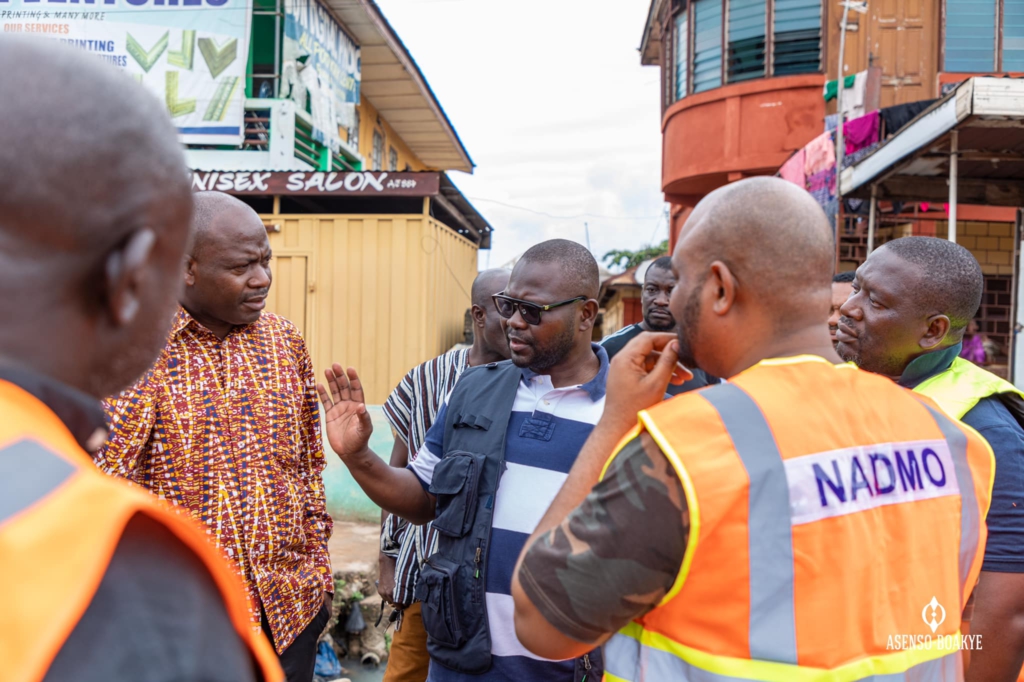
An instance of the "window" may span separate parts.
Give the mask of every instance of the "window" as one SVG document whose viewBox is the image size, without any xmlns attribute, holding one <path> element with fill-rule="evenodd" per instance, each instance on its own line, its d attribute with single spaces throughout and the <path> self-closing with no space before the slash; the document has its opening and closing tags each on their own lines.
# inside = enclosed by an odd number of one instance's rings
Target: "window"
<svg viewBox="0 0 1024 682">
<path fill-rule="evenodd" d="M 773 75 L 782 75 L 820 72 L 821 66 L 821 0 L 774 0 L 773 36 L 774 44 Z"/>
<path fill-rule="evenodd" d="M 946 9 L 945 53 L 944 70 L 950 72 L 969 72 L 1024 71 L 1024 0 L 947 0 Z M 999 31 L 997 17 L 1002 14 L 1002 54 L 997 53 L 997 35 Z"/>
<path fill-rule="evenodd" d="M 384 138 L 381 132 L 375 129 L 373 132 L 371 164 L 373 170 L 383 170 Z"/>
<path fill-rule="evenodd" d="M 947 71 L 961 72 L 990 71 L 995 70 L 996 0 L 948 0 L 946 6 L 945 67 Z"/>
<path fill-rule="evenodd" d="M 741 81 L 765 76 L 766 18 L 766 0 L 730 0 L 728 11 L 728 53 L 727 74 L 729 82 Z"/>
<path fill-rule="evenodd" d="M 693 92 L 698 93 L 718 87 L 722 84 L 722 0 L 694 0 L 694 45 L 693 68 Z"/>
<path fill-rule="evenodd" d="M 389 158 L 388 171 L 397 171 L 399 162 L 398 157 L 398 151 L 393 147 L 389 147 Z"/>
<path fill-rule="evenodd" d="M 1001 70 L 1017 72 L 1024 71 L 1024 0 L 1004 0 L 1003 17 L 1003 50 Z"/>
<path fill-rule="evenodd" d="M 674 54 L 674 99 L 678 100 L 686 96 L 688 88 L 689 44 L 688 21 L 688 13 L 684 10 L 675 17 L 674 40 L 673 50 Z"/>
</svg>

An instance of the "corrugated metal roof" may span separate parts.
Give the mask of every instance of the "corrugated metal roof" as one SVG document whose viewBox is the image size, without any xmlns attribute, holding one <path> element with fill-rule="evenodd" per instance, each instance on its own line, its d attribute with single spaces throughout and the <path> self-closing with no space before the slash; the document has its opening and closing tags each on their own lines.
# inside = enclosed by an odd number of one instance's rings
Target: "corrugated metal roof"
<svg viewBox="0 0 1024 682">
<path fill-rule="evenodd" d="M 977 77 L 967 80 L 923 112 L 870 154 L 841 172 L 840 187 L 844 196 L 867 198 L 875 184 L 878 198 L 883 200 L 940 201 L 947 197 L 950 166 L 951 132 L 958 131 L 958 191 L 959 203 L 1016 206 L 1024 204 L 1024 106 L 1024 79 Z"/>
</svg>

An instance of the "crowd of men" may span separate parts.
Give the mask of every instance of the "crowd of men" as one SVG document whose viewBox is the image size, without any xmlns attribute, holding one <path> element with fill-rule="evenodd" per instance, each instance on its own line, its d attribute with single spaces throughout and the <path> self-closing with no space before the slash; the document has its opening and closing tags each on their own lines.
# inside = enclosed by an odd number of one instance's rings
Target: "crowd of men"
<svg viewBox="0 0 1024 682">
<path fill-rule="evenodd" d="M 643 321 L 594 344 L 599 278 L 594 257 L 580 244 L 556 238 L 530 248 L 512 270 L 481 272 L 472 288 L 473 345 L 413 367 L 384 405 L 396 437 L 389 463 L 368 448 L 372 428 L 357 368 L 334 364 L 319 387 L 303 340 L 293 324 L 263 310 L 272 281 L 270 245 L 261 219 L 243 202 L 214 191 L 192 195 L 174 128 L 158 103 L 131 79 L 68 48 L 7 37 L 0 41 L 0 61 L 23 65 L 0 80 L 0 111 L 15 124 L 0 128 L 0 311 L 0 668 L 3 680 L 313 680 L 317 640 L 328 622 L 334 587 L 327 550 L 332 520 L 325 510 L 320 405 L 330 446 L 368 496 L 383 509 L 379 591 L 401 614 L 385 679 L 391 682 L 547 681 L 868 680 L 1010 682 L 1024 662 L 1024 392 L 960 356 L 964 335 L 980 304 L 984 277 L 970 251 L 947 241 L 919 236 L 894 240 L 877 249 L 853 275 L 835 276 L 833 234 L 817 203 L 799 187 L 773 178 L 744 179 L 709 194 L 686 220 L 674 253 L 647 268 L 642 295 Z M 62 130 L 67 143 L 39 147 L 35 139 Z"/>
</svg>

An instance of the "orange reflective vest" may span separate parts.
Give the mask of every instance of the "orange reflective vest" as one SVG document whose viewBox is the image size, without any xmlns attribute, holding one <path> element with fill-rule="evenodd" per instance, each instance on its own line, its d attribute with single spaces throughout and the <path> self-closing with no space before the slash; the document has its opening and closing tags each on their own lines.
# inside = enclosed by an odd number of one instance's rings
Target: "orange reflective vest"
<svg viewBox="0 0 1024 682">
<path fill-rule="evenodd" d="M 691 524 L 685 558 L 673 587 L 659 606 L 612 637 L 605 646 L 606 680 L 697 682 L 849 682 L 868 679 L 950 681 L 962 679 L 960 616 L 981 569 L 994 466 L 992 452 L 979 434 L 947 417 L 935 404 L 881 377 L 811 355 L 764 361 L 724 385 L 677 397 L 639 414 L 641 427 L 657 442 L 683 482 Z"/>
<path fill-rule="evenodd" d="M 205 564 L 224 599 L 225 607 L 239 635 L 249 647 L 256 666 L 268 682 L 284 679 L 274 650 L 261 634 L 253 632 L 249 622 L 248 601 L 236 575 L 189 517 L 179 515 L 150 494 L 100 473 L 58 417 L 36 398 L 12 384 L 0 380 L 0 622 L 0 678 L 7 682 L 34 682 L 43 679 L 52 662 L 84 614 L 100 584 L 126 525 L 137 514 L 144 514 L 167 527 Z"/>
</svg>

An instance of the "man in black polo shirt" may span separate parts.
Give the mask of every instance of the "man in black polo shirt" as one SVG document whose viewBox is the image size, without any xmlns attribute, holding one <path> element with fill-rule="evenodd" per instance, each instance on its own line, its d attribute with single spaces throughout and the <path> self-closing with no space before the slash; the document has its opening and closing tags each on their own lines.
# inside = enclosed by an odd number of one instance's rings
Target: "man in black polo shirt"
<svg viewBox="0 0 1024 682">
<path fill-rule="evenodd" d="M 655 260 L 648 268 L 645 275 L 641 298 L 643 321 L 637 324 L 630 325 L 604 338 L 600 344 L 606 351 L 610 359 L 637 335 L 644 331 L 657 332 L 676 332 L 677 324 L 669 309 L 669 301 L 677 279 L 671 268 L 671 256 L 664 256 Z M 693 374 L 693 378 L 680 385 L 669 384 L 668 394 L 673 395 L 701 388 L 708 385 L 720 383 L 719 379 L 708 375 L 698 368 L 689 368 Z"/>
</svg>

